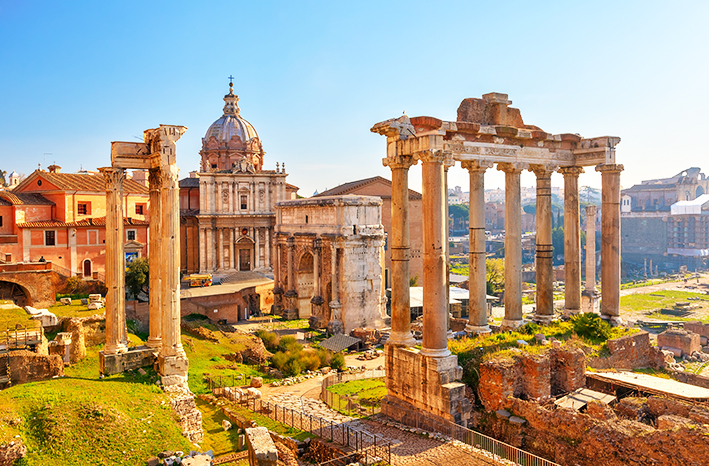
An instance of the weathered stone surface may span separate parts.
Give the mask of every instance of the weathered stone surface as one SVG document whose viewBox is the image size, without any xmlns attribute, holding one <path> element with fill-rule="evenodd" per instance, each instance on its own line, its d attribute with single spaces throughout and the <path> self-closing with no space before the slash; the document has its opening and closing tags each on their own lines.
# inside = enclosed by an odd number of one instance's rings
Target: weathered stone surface
<svg viewBox="0 0 709 466">
<path fill-rule="evenodd" d="M 254 377 L 251 379 L 250 386 L 256 388 L 261 388 L 263 385 L 263 378 L 261 377 Z"/>
<path fill-rule="evenodd" d="M 232 426 L 231 422 L 227 420 L 223 420 L 222 423 L 222 427 L 224 431 L 230 430 Z"/>
<path fill-rule="evenodd" d="M 194 399 L 194 395 L 188 388 L 186 383 L 182 384 L 174 384 L 165 387 L 165 391 L 168 395 L 172 409 L 178 416 L 183 436 L 184 436 L 191 442 L 197 444 L 201 443 L 203 438 L 202 421 L 202 417 L 201 413 L 196 407 Z"/>
<path fill-rule="evenodd" d="M 552 396 L 572 392 L 577 389 L 585 386 L 586 356 L 580 348 L 566 347 L 558 346 L 551 350 L 550 355 L 551 361 L 550 388 Z"/>
<path fill-rule="evenodd" d="M 614 412 L 607 404 L 596 401 L 589 401 L 586 406 L 586 414 L 594 418 L 601 420 L 612 420 L 616 418 L 616 416 Z"/>
<path fill-rule="evenodd" d="M 612 356 L 604 358 L 589 358 L 587 364 L 591 367 L 598 369 L 608 369 L 613 368 L 619 370 L 631 370 L 639 368 L 660 368 L 665 366 L 665 357 L 661 350 L 652 345 L 649 336 L 648 332 L 640 332 L 615 339 L 608 340 L 606 344 Z"/>
<path fill-rule="evenodd" d="M 681 350 L 683 355 L 690 355 L 696 351 L 701 351 L 700 335 L 688 331 L 676 329 L 668 329 L 657 336 L 657 346 L 660 348 L 676 348 Z"/>
<path fill-rule="evenodd" d="M 71 305 L 71 298 L 67 297 L 63 297 L 65 298 L 60 298 L 60 300 L 61 304 L 66 305 Z"/>
<path fill-rule="evenodd" d="M 672 429 L 688 428 L 689 429 L 693 428 L 697 425 L 689 419 L 680 416 L 667 414 L 668 415 L 662 415 L 657 418 L 657 428 L 661 430 Z"/>
<path fill-rule="evenodd" d="M 550 369 L 551 363 L 549 353 L 540 355 L 525 354 L 521 359 L 521 370 L 522 394 L 528 399 L 536 400 L 541 402 L 547 400 L 551 395 L 551 373 Z"/>
<path fill-rule="evenodd" d="M 74 363 L 86 357 L 86 348 L 100 344 L 105 342 L 105 315 L 95 315 L 90 317 L 62 319 L 62 331 L 71 333 L 71 338 L 70 361 Z"/>
<path fill-rule="evenodd" d="M 63 358 L 58 355 L 44 355 L 25 350 L 19 350 L 9 352 L 9 370 L 10 380 L 12 384 L 17 384 L 42 380 L 64 375 L 64 365 Z"/>
<path fill-rule="evenodd" d="M 483 406 L 489 411 L 496 411 L 504 408 L 507 404 L 507 397 L 518 396 L 521 392 L 521 382 L 516 370 L 516 361 L 512 359 L 497 360 L 484 362 L 480 368 L 480 382 L 478 392 Z"/>
<path fill-rule="evenodd" d="M 684 330 L 695 333 L 705 338 L 709 337 L 709 324 L 704 324 L 701 322 L 684 322 Z"/>
<path fill-rule="evenodd" d="M 25 457 L 27 450 L 27 448 L 23 442 L 16 438 L 13 442 L 0 446 L 0 466 L 12 466 L 18 460 Z"/>
<path fill-rule="evenodd" d="M 253 428 L 247 428 L 246 431 L 249 453 L 250 464 L 254 466 L 276 466 L 278 459 L 278 451 L 274 442 L 265 427 L 255 427 Z"/>
<path fill-rule="evenodd" d="M 112 375 L 120 373 L 127 370 L 133 370 L 144 367 L 151 366 L 155 363 L 156 358 L 153 350 L 145 346 L 131 348 L 126 353 L 112 354 L 105 354 L 103 350 L 99 352 L 99 370 L 102 375 Z"/>
<path fill-rule="evenodd" d="M 636 397 L 626 397 L 619 401 L 614 407 L 616 414 L 620 417 L 631 420 L 638 421 L 648 413 L 647 400 L 646 398 Z"/>
</svg>

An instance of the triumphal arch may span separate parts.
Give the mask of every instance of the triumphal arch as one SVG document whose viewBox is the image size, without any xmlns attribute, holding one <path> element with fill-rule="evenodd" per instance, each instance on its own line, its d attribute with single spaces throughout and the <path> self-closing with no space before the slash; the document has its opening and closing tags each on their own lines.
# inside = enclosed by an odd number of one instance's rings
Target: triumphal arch
<svg viewBox="0 0 709 466">
<path fill-rule="evenodd" d="M 576 134 L 548 134 L 536 126 L 524 124 L 519 110 L 511 107 L 507 94 L 491 93 L 478 98 L 465 99 L 458 108 L 457 121 L 444 121 L 431 117 L 400 117 L 375 124 L 371 131 L 387 137 L 387 153 L 382 162 L 392 170 L 392 229 L 390 241 L 392 253 L 391 332 L 386 351 L 387 388 L 389 394 L 383 404 L 383 412 L 391 409 L 418 410 L 466 425 L 472 405 L 464 396 L 464 384 L 458 382 L 463 372 L 447 345 L 447 297 L 446 236 L 447 171 L 457 163 L 469 172 L 470 184 L 469 322 L 467 328 L 470 333 L 487 333 L 485 241 L 484 172 L 494 167 L 505 173 L 505 316 L 502 329 L 515 329 L 523 324 L 522 305 L 521 171 L 530 169 L 537 178 L 537 220 L 536 253 L 537 299 L 534 320 L 547 323 L 553 318 L 552 211 L 551 174 L 557 170 L 564 176 L 565 196 L 565 312 L 578 313 L 581 309 L 581 258 L 578 178 L 585 168 L 593 165 L 602 178 L 601 314 L 612 322 L 619 322 L 620 273 L 620 174 L 624 167 L 615 162 L 615 147 L 621 139 L 617 137 L 584 138 Z M 423 185 L 423 277 L 424 299 L 422 348 L 416 349 L 410 326 L 408 259 L 409 255 L 408 170 L 420 161 L 422 165 Z"/>
<path fill-rule="evenodd" d="M 106 343 L 104 351 L 100 353 L 100 371 L 107 375 L 149 364 L 157 357 L 158 369 L 164 385 L 184 384 L 187 379 L 188 361 L 180 340 L 180 287 L 179 272 L 180 268 L 179 245 L 180 218 L 178 176 L 179 170 L 176 164 L 175 144 L 186 130 L 185 126 L 159 125 L 161 127 L 144 131 L 144 142 L 111 142 L 111 167 L 100 168 L 106 180 L 106 284 L 108 288 L 106 299 Z M 149 238 L 149 338 L 145 347 L 128 350 L 125 314 L 125 257 L 123 249 L 123 184 L 126 169 L 145 169 L 149 171 L 150 215 Z"/>
</svg>

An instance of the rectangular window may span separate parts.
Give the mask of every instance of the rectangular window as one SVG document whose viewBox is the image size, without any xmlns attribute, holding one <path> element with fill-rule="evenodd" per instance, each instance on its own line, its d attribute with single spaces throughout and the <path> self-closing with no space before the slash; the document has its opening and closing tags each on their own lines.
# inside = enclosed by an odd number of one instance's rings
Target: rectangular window
<svg viewBox="0 0 709 466">
<path fill-rule="evenodd" d="M 55 231 L 45 231 L 45 245 L 48 246 L 53 246 L 56 244 L 55 237 Z"/>
<path fill-rule="evenodd" d="M 245 195 L 241 195 L 240 198 L 241 210 L 247 210 L 248 207 L 247 202 L 247 196 Z"/>
<path fill-rule="evenodd" d="M 135 211 L 136 215 L 144 215 L 144 204 L 136 204 L 135 207 Z"/>
<path fill-rule="evenodd" d="M 137 230 L 126 230 L 127 236 L 127 240 L 130 241 L 136 241 L 136 238 Z"/>
<path fill-rule="evenodd" d="M 77 213 L 80 215 L 89 215 L 90 213 L 90 204 L 88 203 L 79 203 L 77 209 Z"/>
<path fill-rule="evenodd" d="M 4 217 L 0 216 L 0 227 L 4 226 L 3 225 L 3 218 Z"/>
<path fill-rule="evenodd" d="M 99 244 L 98 238 L 99 236 L 99 231 L 97 230 L 88 230 L 87 233 L 87 244 L 91 245 L 92 244 Z"/>
</svg>

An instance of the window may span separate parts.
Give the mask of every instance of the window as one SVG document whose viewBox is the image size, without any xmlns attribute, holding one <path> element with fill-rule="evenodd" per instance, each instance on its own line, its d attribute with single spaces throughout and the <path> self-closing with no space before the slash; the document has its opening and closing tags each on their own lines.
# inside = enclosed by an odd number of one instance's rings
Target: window
<svg viewBox="0 0 709 466">
<path fill-rule="evenodd" d="M 99 239 L 98 241 L 99 235 L 99 231 L 97 230 L 87 230 L 87 244 L 91 245 L 92 244 L 99 244 Z"/>
<path fill-rule="evenodd" d="M 127 236 L 127 240 L 130 241 L 136 241 L 136 238 L 137 230 L 126 230 Z"/>
<path fill-rule="evenodd" d="M 136 204 L 135 207 L 135 211 L 136 215 L 144 215 L 144 209 L 145 205 L 143 204 Z"/>
<path fill-rule="evenodd" d="M 79 203 L 77 209 L 77 213 L 80 215 L 89 215 L 90 213 L 90 204 L 88 203 Z"/>
<path fill-rule="evenodd" d="M 55 235 L 55 231 L 45 231 L 45 245 L 48 246 L 53 246 L 56 244 Z"/>
<path fill-rule="evenodd" d="M 4 217 L 0 216 L 0 227 L 4 226 L 3 225 L 3 218 Z"/>
<path fill-rule="evenodd" d="M 241 210 L 247 210 L 248 206 L 247 200 L 247 196 L 245 195 L 241 195 L 240 198 Z"/>
</svg>

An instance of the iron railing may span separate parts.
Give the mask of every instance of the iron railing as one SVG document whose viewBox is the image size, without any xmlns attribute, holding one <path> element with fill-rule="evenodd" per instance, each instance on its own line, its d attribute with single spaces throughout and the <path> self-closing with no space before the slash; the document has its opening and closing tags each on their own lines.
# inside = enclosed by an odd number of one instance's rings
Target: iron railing
<svg viewBox="0 0 709 466">
<path fill-rule="evenodd" d="M 339 395 L 327 390 L 331 386 L 350 381 L 357 380 L 385 377 L 386 374 L 384 370 L 368 370 L 358 373 L 339 373 L 328 376 L 323 379 L 320 399 L 331 408 L 347 415 L 368 416 L 381 412 L 381 407 L 377 404 L 369 403 L 359 400 L 357 396 Z"/>
</svg>

